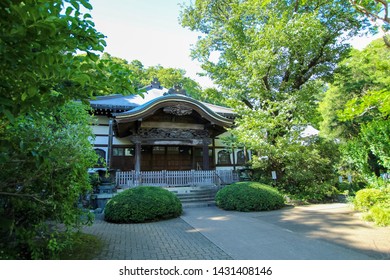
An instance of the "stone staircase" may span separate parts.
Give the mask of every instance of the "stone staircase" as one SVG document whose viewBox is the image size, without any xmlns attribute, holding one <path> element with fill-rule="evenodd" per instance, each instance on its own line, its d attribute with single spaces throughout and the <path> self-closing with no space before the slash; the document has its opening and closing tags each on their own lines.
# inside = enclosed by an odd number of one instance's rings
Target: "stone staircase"
<svg viewBox="0 0 390 280">
<path fill-rule="evenodd" d="M 215 196 L 219 188 L 215 185 L 202 185 L 198 186 L 188 186 L 178 187 L 166 188 L 171 192 L 175 193 L 182 203 L 183 207 L 184 208 L 205 207 L 215 205 Z"/>
</svg>

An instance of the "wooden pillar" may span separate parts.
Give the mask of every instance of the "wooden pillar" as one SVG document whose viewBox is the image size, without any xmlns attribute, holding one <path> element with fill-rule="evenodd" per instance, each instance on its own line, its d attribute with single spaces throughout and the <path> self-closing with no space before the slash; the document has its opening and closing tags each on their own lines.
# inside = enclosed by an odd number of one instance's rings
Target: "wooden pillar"
<svg viewBox="0 0 390 280">
<path fill-rule="evenodd" d="M 191 148 L 191 157 L 192 165 L 192 169 L 195 169 L 193 170 L 197 169 L 195 157 L 196 148 L 197 147 L 193 146 Z"/>
<path fill-rule="evenodd" d="M 142 151 L 141 140 L 137 137 L 135 137 L 131 139 L 135 146 L 135 161 L 134 165 L 135 173 L 135 183 L 137 186 L 140 182 L 141 162 L 141 157 Z"/>
<path fill-rule="evenodd" d="M 210 169 L 209 158 L 209 145 L 211 142 L 209 138 L 204 138 L 203 141 L 203 147 L 202 145 L 203 151 L 203 170 L 208 170 Z"/>
<path fill-rule="evenodd" d="M 236 171 L 236 161 L 235 150 L 233 146 L 232 148 L 232 154 L 233 166 L 233 170 Z"/>
<path fill-rule="evenodd" d="M 141 170 L 141 148 L 142 150 L 141 144 L 142 143 L 138 142 L 136 143 L 135 144 L 135 171 L 139 173 Z"/>
<path fill-rule="evenodd" d="M 216 162 L 216 153 L 215 144 L 215 140 L 213 137 L 212 142 L 212 168 L 215 169 L 217 163 Z"/>
<path fill-rule="evenodd" d="M 112 156 L 112 152 L 113 148 L 112 149 L 113 143 L 113 120 L 111 117 L 109 120 L 109 127 L 108 144 L 107 162 L 107 168 L 110 169 L 111 169 Z"/>
</svg>

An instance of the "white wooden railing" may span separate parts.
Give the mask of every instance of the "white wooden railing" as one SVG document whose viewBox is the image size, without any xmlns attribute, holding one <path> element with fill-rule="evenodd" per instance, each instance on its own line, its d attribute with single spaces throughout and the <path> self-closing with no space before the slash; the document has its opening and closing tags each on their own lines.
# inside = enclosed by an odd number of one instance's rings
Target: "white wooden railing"
<svg viewBox="0 0 390 280">
<path fill-rule="evenodd" d="M 116 172 L 116 185 L 122 187 L 128 187 L 141 185 L 158 186 L 170 187 L 171 186 L 185 186 L 189 185 L 191 186 L 213 184 L 218 185 L 223 185 L 230 184 L 237 181 L 237 177 L 233 170 L 191 170 L 189 171 L 143 171 L 138 174 L 134 171 L 120 171 Z"/>
</svg>

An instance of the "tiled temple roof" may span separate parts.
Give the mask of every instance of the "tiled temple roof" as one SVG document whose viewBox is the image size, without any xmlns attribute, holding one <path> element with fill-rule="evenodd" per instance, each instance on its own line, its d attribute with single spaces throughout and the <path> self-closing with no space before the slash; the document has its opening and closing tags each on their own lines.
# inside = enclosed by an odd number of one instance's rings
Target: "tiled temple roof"
<svg viewBox="0 0 390 280">
<path fill-rule="evenodd" d="M 234 118 L 235 114 L 233 110 L 229 108 L 208 103 L 198 101 L 186 95 L 185 90 L 181 89 L 180 87 L 176 87 L 169 89 L 160 86 L 159 82 L 155 80 L 152 84 L 144 88 L 141 95 L 139 94 L 129 95 L 125 96 L 120 94 L 111 95 L 107 96 L 100 96 L 93 100 L 90 100 L 90 104 L 92 108 L 96 111 L 108 112 L 113 113 L 120 113 L 132 110 L 138 108 L 136 107 L 144 106 L 156 99 L 162 98 L 164 96 L 169 95 L 186 96 L 187 99 L 192 99 L 196 102 L 200 103 L 215 113 L 227 118 Z"/>
</svg>

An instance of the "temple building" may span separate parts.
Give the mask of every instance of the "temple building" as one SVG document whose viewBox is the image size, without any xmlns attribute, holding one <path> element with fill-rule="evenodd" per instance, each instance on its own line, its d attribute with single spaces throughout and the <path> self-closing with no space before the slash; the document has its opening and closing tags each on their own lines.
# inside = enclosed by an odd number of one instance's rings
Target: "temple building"
<svg viewBox="0 0 390 280">
<path fill-rule="evenodd" d="M 227 129 L 233 127 L 235 114 L 232 109 L 199 101 L 187 95 L 185 91 L 179 86 L 168 89 L 161 86 L 156 78 L 149 86 L 145 87 L 142 95 L 134 95 L 124 96 L 119 94 L 107 96 L 102 96 L 90 101 L 91 108 L 96 120 L 93 129 L 95 136 L 93 143 L 95 150 L 105 161 L 108 168 L 112 170 L 123 171 L 163 171 L 214 170 L 234 170 L 244 165 L 250 155 L 243 149 L 229 149 L 225 147 L 221 138 L 228 133 Z"/>
</svg>

